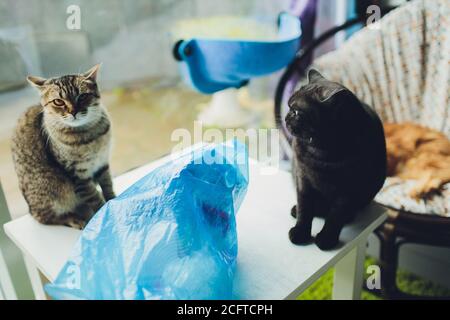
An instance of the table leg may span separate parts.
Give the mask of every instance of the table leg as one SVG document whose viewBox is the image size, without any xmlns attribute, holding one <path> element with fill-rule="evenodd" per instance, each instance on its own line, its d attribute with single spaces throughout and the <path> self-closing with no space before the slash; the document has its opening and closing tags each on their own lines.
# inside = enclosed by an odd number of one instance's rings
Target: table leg
<svg viewBox="0 0 450 320">
<path fill-rule="evenodd" d="M 361 298 L 361 293 L 363 284 L 364 272 L 364 264 L 367 239 L 364 239 L 336 264 L 334 276 L 333 295 L 333 300 L 357 300 Z"/>
<path fill-rule="evenodd" d="M 6 263 L 1 250 L 0 251 L 0 300 L 4 299 L 13 300 L 17 300 L 17 298 L 14 287 L 11 280 L 7 267 Z"/>
<path fill-rule="evenodd" d="M 25 264 L 32 287 L 35 297 L 36 300 L 45 300 L 47 299 L 45 293 L 39 271 L 36 266 L 34 262 L 28 257 L 25 254 L 24 257 Z"/>
</svg>

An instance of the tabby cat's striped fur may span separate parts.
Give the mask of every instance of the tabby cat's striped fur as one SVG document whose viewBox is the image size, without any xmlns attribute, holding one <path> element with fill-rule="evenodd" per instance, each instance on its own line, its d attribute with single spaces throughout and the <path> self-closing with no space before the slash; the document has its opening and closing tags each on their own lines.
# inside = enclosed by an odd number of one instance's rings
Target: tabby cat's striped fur
<svg viewBox="0 0 450 320">
<path fill-rule="evenodd" d="M 98 65 L 83 74 L 63 76 L 59 78 L 44 79 L 36 77 L 28 77 L 28 81 L 39 90 L 41 97 L 40 105 L 32 106 L 20 117 L 12 139 L 12 148 L 13 158 L 21 190 L 28 204 L 31 215 L 41 223 L 64 225 L 82 229 L 95 212 L 108 200 L 114 197 L 109 165 L 111 138 L 110 122 L 106 111 L 100 102 L 100 96 L 96 81 L 96 77 L 99 66 Z M 96 189 L 98 183 L 101 187 L 101 193 Z"/>
</svg>

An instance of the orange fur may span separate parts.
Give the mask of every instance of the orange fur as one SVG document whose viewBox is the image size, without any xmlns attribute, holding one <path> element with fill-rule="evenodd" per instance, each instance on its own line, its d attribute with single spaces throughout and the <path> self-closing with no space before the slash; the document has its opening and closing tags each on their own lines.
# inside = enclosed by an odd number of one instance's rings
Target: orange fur
<svg viewBox="0 0 450 320">
<path fill-rule="evenodd" d="M 384 123 L 387 146 L 388 168 L 388 176 L 395 176 L 405 179 L 414 179 L 418 182 L 411 192 L 411 196 L 417 199 L 424 198 L 435 192 L 439 192 L 443 185 L 450 182 L 450 140 L 443 134 L 438 131 L 423 127 L 412 123 L 394 124 Z"/>
</svg>

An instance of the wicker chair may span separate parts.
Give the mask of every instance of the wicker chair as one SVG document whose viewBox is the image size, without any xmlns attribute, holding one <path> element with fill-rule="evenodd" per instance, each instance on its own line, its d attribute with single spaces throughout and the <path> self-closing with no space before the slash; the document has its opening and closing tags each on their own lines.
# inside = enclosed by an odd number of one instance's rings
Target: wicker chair
<svg viewBox="0 0 450 320">
<path fill-rule="evenodd" d="M 448 17 L 450 13 L 450 4 L 445 0 L 430 1 L 415 0 L 386 15 L 375 27 L 365 28 L 356 34 L 340 48 L 315 60 L 312 65 L 333 80 L 342 83 L 350 89 L 361 99 L 373 107 L 384 121 L 395 122 L 412 121 L 439 130 L 450 138 L 450 104 L 449 100 L 450 68 L 448 63 L 450 59 L 450 27 Z M 382 269 L 382 289 L 380 293 L 386 299 L 416 298 L 400 291 L 396 285 L 396 275 L 400 245 L 407 243 L 416 243 L 437 246 L 450 247 L 450 217 L 400 210 L 401 207 L 392 207 L 388 220 L 376 233 L 380 241 L 380 261 Z M 365 16 L 360 16 L 340 26 L 336 27 L 315 40 L 301 51 L 295 61 L 287 68 L 278 85 L 275 100 L 275 116 L 278 126 L 282 128 L 289 142 L 290 138 L 282 120 L 287 112 L 286 101 L 297 85 L 301 83 L 310 65 L 311 54 L 315 48 L 337 33 L 365 20 Z M 290 151 L 287 143 L 286 152 L 289 158 Z"/>
</svg>

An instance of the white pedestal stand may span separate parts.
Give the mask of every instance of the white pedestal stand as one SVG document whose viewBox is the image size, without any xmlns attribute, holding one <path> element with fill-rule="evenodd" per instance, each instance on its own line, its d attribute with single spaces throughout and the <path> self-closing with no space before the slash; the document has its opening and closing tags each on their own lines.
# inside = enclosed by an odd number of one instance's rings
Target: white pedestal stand
<svg viewBox="0 0 450 320">
<path fill-rule="evenodd" d="M 243 127 L 252 122 L 255 118 L 254 114 L 242 108 L 238 100 L 238 89 L 227 89 L 213 94 L 212 99 L 208 107 L 199 114 L 198 119 L 200 121 L 207 126 L 213 126 L 227 128 Z"/>
</svg>

